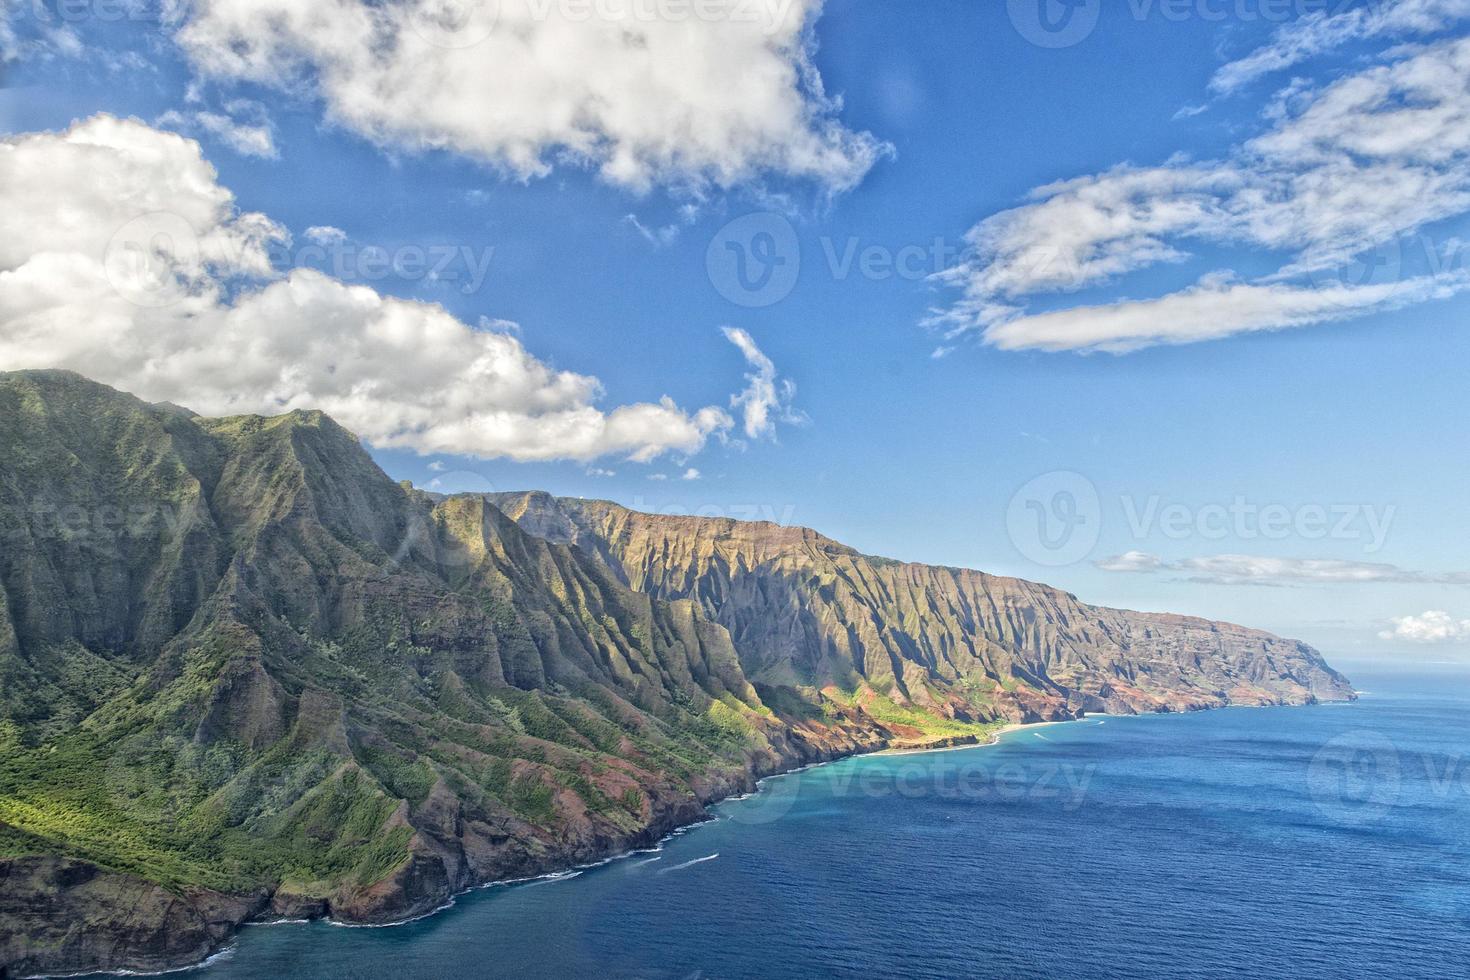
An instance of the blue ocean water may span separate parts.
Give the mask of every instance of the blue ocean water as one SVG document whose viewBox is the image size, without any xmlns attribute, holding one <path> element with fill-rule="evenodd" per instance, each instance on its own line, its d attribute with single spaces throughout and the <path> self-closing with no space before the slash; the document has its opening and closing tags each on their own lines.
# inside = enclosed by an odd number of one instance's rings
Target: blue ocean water
<svg viewBox="0 0 1470 980">
<path fill-rule="evenodd" d="M 1214 977 L 1228 975 L 1463 977 L 1470 968 L 1470 668 L 1462 666 L 1391 675 L 1352 672 L 1367 695 L 1359 704 L 1298 709 L 1236 709 L 1186 716 L 1094 719 L 1009 733 L 999 745 L 938 753 L 859 758 L 767 781 L 759 795 L 716 807 L 717 820 L 671 839 L 656 853 L 637 855 L 571 877 L 479 890 L 433 918 L 389 929 L 350 929 L 324 924 L 247 928 L 231 954 L 194 974 L 206 980 L 270 977 L 369 980 L 500 977 L 694 978 L 923 977 Z"/>
</svg>

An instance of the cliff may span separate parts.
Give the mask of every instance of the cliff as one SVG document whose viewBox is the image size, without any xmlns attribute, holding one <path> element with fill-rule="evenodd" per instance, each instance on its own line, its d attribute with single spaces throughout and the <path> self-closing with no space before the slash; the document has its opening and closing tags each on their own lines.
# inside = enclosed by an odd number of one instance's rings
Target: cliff
<svg viewBox="0 0 1470 980">
<path fill-rule="evenodd" d="M 899 562 L 865 555 L 808 529 L 730 520 L 641 514 L 608 502 L 553 498 L 541 492 L 492 495 L 495 504 L 533 533 L 597 557 L 627 586 L 658 599 L 697 602 L 711 620 L 727 628 L 747 674 L 758 688 L 788 686 L 861 693 L 967 720 L 1036 721 L 1076 717 L 1080 711 L 1123 713 L 1193 710 L 1231 705 L 1299 704 L 1352 698 L 1351 685 L 1308 645 L 1244 627 L 1181 616 L 1125 611 L 1084 604 L 1074 595 L 1040 584 L 968 570 Z"/>
<path fill-rule="evenodd" d="M 1040 585 L 863 557 L 812 532 L 730 522 L 683 522 L 543 497 L 430 496 L 388 479 L 351 435 L 319 412 L 213 420 L 144 402 L 65 372 L 0 373 L 0 973 L 155 970 L 195 961 L 221 945 L 244 920 L 325 916 L 376 924 L 427 913 L 470 885 L 556 870 L 650 843 L 766 773 L 888 746 L 985 739 L 998 720 L 1067 717 L 1087 709 L 1154 710 L 1351 697 L 1351 689 L 1306 646 L 1234 626 L 1098 609 Z"/>
</svg>

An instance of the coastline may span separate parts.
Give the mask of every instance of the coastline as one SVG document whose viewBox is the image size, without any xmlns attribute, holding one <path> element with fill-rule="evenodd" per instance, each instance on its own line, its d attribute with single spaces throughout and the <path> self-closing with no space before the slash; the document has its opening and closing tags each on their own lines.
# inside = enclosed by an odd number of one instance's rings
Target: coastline
<svg viewBox="0 0 1470 980">
<path fill-rule="evenodd" d="M 918 745 L 903 745 L 893 746 L 867 753 L 857 753 L 858 756 L 903 756 L 932 754 L 993 746 L 998 744 L 1003 736 L 1015 732 L 1038 728 L 1070 724 L 1099 717 L 1107 717 L 1100 714 L 1087 714 L 1077 718 L 1037 722 L 1017 722 L 1009 723 L 989 733 L 989 738 L 983 741 L 976 737 L 971 741 L 959 741 L 952 744 Z"/>
<path fill-rule="evenodd" d="M 986 741 L 976 736 L 962 737 L 970 740 L 955 742 L 951 737 L 935 741 L 952 744 L 914 745 L 889 745 L 879 748 L 855 751 L 828 759 L 798 765 L 754 778 L 752 788 L 743 792 L 730 792 L 701 803 L 706 812 L 702 818 L 674 825 L 650 845 L 625 850 L 585 863 L 526 877 L 490 880 L 457 890 L 434 908 L 397 921 L 381 923 L 355 923 L 336 920 L 329 916 L 317 919 L 254 919 L 242 922 L 223 944 L 202 959 L 153 971 L 120 970 L 79 973 L 25 975 L 24 980 L 59 980 L 64 977 L 101 976 L 163 976 L 204 968 L 232 953 L 241 931 L 248 927 L 293 926 L 321 922 L 337 928 L 366 929 L 392 929 L 431 918 L 456 907 L 458 898 L 496 888 L 572 879 L 585 872 L 629 858 L 662 851 L 665 844 L 705 824 L 720 820 L 707 811 L 721 804 L 758 796 L 767 780 L 796 775 L 816 768 L 861 757 L 891 755 L 921 755 L 989 747 L 999 744 L 1003 736 L 1018 732 L 1112 717 L 1166 716 L 1175 712 L 1161 711 L 1120 715 L 1112 713 L 1086 713 L 1076 718 L 1034 722 L 1011 722 L 994 731 Z M 1199 710 L 1214 711 L 1244 707 L 1267 708 L 1303 708 L 1335 703 L 1352 704 L 1351 700 L 1338 702 L 1315 701 L 1299 704 L 1223 705 Z"/>
</svg>

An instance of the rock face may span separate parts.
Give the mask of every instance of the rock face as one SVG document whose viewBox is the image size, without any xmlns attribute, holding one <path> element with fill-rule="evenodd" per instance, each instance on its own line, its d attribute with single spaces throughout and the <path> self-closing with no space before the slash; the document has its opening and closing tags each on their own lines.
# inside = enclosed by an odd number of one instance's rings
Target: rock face
<svg viewBox="0 0 1470 980">
<path fill-rule="evenodd" d="M 106 872 L 91 863 L 56 858 L 33 857 L 0 861 L 0 955 L 15 975 L 104 971 L 156 972 L 206 958 L 234 933 L 235 928 L 263 910 L 266 896 L 227 896 L 200 889 L 177 894 L 134 876 Z"/>
<path fill-rule="evenodd" d="M 0 373 L 0 975 L 173 967 L 202 959 L 246 920 L 326 916 L 377 924 L 429 912 L 466 886 L 563 868 L 650 843 L 767 773 L 892 745 L 983 740 L 997 720 L 1066 717 L 1086 709 L 1153 710 L 1350 697 L 1350 689 L 1307 647 L 1234 626 L 1097 609 L 1039 585 L 866 558 L 810 532 L 727 522 L 679 522 L 543 497 L 434 497 L 389 480 L 348 432 L 318 413 L 213 420 L 153 405 L 63 372 Z"/>
<path fill-rule="evenodd" d="M 637 513 L 608 502 L 559 499 L 540 493 L 494 495 L 492 500 L 531 532 L 597 556 L 629 587 L 659 599 L 693 601 L 730 632 L 742 665 L 758 689 L 780 686 L 875 690 L 905 704 L 969 719 L 1048 720 L 1076 717 L 1079 711 L 1136 712 L 1195 710 L 1232 704 L 1263 705 L 1351 699 L 1352 688 L 1312 647 L 1256 630 L 1188 617 L 1122 611 L 1083 604 L 1073 595 L 1040 584 L 968 570 L 904 563 L 866 556 L 808 529 L 720 519 L 659 516 Z"/>
</svg>

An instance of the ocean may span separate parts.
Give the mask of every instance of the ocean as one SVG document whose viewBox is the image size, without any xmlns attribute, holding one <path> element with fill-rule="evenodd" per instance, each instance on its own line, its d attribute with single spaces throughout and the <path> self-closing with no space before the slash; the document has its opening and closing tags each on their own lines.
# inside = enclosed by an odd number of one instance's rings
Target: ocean
<svg viewBox="0 0 1470 980">
<path fill-rule="evenodd" d="M 1107 717 L 1010 732 L 997 745 L 934 753 L 861 757 L 765 781 L 759 794 L 714 807 L 714 820 L 668 839 L 660 848 L 567 876 L 479 890 L 434 917 L 394 928 L 344 928 L 325 923 L 247 928 L 228 953 L 190 975 L 209 980 L 264 977 L 369 980 L 502 977 L 555 978 L 1218 977 L 1224 975 L 1445 977 L 1470 971 L 1470 666 L 1424 666 L 1383 674 L 1346 665 L 1365 697 L 1356 705 L 1226 710 L 1181 716 Z"/>
</svg>

